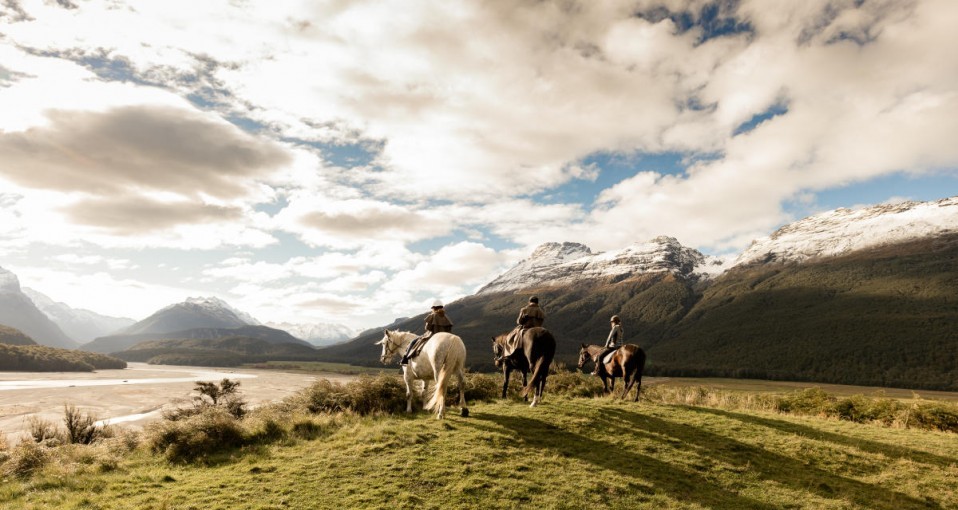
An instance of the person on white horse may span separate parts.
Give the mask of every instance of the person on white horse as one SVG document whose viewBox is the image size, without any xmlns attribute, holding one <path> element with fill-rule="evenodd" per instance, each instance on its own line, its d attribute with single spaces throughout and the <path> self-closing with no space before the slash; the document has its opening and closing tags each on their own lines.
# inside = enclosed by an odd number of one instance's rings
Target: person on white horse
<svg viewBox="0 0 958 510">
<path fill-rule="evenodd" d="M 624 341 L 624 330 L 621 325 L 621 318 L 617 315 L 613 315 L 610 319 L 611 329 L 605 344 L 605 350 L 599 356 L 595 358 L 595 368 L 591 375 L 599 375 L 604 368 L 603 358 L 609 353 L 614 351 L 618 348 L 620 343 Z"/>
<path fill-rule="evenodd" d="M 539 305 L 539 299 L 536 295 L 529 298 L 528 304 L 521 309 L 516 321 L 516 327 L 506 342 L 506 346 L 503 353 L 503 358 L 508 358 L 520 347 L 523 330 L 538 327 L 542 327 L 545 317 L 545 313 Z"/>
<path fill-rule="evenodd" d="M 407 365 L 410 359 L 418 354 L 423 346 L 434 333 L 443 332 L 451 332 L 453 324 L 445 314 L 444 305 L 440 300 L 435 300 L 431 308 L 431 313 L 425 318 L 425 333 L 411 342 L 400 362 L 400 365 Z"/>
</svg>

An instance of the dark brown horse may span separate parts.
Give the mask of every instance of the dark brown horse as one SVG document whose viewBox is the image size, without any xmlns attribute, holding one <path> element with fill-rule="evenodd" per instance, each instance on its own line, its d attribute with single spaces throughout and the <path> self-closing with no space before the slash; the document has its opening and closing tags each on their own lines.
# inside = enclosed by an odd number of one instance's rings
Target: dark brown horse
<svg viewBox="0 0 958 510">
<path fill-rule="evenodd" d="M 549 370 L 555 354 L 556 342 L 552 334 L 544 328 L 536 327 L 524 330 L 520 339 L 520 348 L 511 356 L 503 357 L 506 347 L 506 341 L 512 331 L 507 332 L 492 338 L 496 367 L 502 367 L 505 379 L 501 396 L 505 399 L 511 371 L 518 370 L 523 373 L 523 389 L 521 395 L 526 398 L 529 392 L 533 390 L 533 399 L 530 407 L 535 407 L 541 400 Z M 531 381 L 528 381 L 527 375 L 531 370 L 532 374 Z"/>
<path fill-rule="evenodd" d="M 613 351 L 608 362 L 604 364 L 604 371 L 599 372 L 606 392 L 611 393 L 614 389 L 615 377 L 623 377 L 624 391 L 621 398 L 625 399 L 634 384 L 638 383 L 634 401 L 638 401 L 641 388 L 641 380 L 646 360 L 646 354 L 640 347 L 634 344 L 626 344 Z M 605 350 L 603 346 L 583 344 L 579 354 L 578 368 L 582 368 L 590 359 L 597 363 L 601 363 L 597 358 Z"/>
</svg>

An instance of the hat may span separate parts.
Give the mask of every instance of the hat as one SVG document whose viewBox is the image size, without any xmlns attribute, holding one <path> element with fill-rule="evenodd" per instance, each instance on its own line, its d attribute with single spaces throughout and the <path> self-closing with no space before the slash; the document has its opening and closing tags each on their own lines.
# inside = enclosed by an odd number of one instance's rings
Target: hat
<svg viewBox="0 0 958 510">
<path fill-rule="evenodd" d="M 613 315 L 610 320 L 612 322 L 616 322 L 616 323 L 620 322 L 620 319 L 618 315 Z"/>
<path fill-rule="evenodd" d="M 539 300 L 538 297 L 534 296 L 529 298 L 529 302 L 538 304 Z"/>
<path fill-rule="evenodd" d="M 441 300 L 436 299 L 438 300 L 433 301 L 432 308 L 441 308 L 444 306 Z"/>
</svg>

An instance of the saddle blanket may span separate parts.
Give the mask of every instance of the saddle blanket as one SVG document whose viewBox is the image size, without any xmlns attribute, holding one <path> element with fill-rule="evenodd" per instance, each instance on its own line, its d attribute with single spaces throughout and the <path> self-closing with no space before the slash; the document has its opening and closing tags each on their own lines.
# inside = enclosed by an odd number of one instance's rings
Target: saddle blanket
<svg viewBox="0 0 958 510">
<path fill-rule="evenodd" d="M 614 354 L 616 354 L 614 350 L 603 357 L 601 361 L 604 364 L 610 363 Z"/>
</svg>

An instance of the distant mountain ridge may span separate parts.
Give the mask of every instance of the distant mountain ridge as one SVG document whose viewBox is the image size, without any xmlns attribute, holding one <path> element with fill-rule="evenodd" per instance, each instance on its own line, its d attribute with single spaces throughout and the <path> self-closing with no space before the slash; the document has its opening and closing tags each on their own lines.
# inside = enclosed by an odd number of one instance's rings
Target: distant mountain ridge
<svg viewBox="0 0 958 510">
<path fill-rule="evenodd" d="M 288 343 L 312 348 L 311 344 L 303 340 L 296 338 L 284 331 L 260 325 L 247 325 L 236 328 L 221 328 L 209 327 L 195 328 L 181 331 L 111 335 L 98 338 L 91 342 L 80 346 L 81 350 L 103 353 L 116 353 L 130 349 L 143 342 L 173 339 L 212 339 L 238 336 L 261 340 L 269 344 L 277 344 Z"/>
<path fill-rule="evenodd" d="M 136 322 L 132 319 L 107 316 L 88 310 L 73 308 L 64 303 L 55 301 L 49 297 L 35 290 L 24 287 L 22 290 L 47 317 L 61 328 L 64 333 L 73 340 L 80 343 L 88 342 L 97 337 L 109 334 L 130 326 Z"/>
<path fill-rule="evenodd" d="M 10 345 L 38 345 L 34 340 L 17 329 L 1 325 L 0 326 L 0 343 Z"/>
<path fill-rule="evenodd" d="M 541 286 L 572 285 L 576 283 L 601 280 L 613 282 L 647 273 L 670 272 L 692 279 L 707 278 L 721 273 L 727 264 L 723 259 L 704 255 L 696 250 L 683 246 L 673 237 L 661 236 L 644 243 L 637 243 L 617 251 L 594 253 L 587 246 L 577 243 L 547 243 L 539 246 L 530 256 L 480 289 L 476 294 L 484 294 L 525 289 Z"/>
<path fill-rule="evenodd" d="M 201 328 L 219 328 L 223 329 L 234 328 L 250 325 L 260 325 L 258 321 L 248 314 L 237 310 L 230 306 L 226 302 L 214 297 L 190 298 L 183 302 L 170 305 L 119 332 L 125 335 L 156 333 L 166 333 Z"/>
<path fill-rule="evenodd" d="M 129 349 L 113 354 L 117 357 L 126 361 L 137 361 L 155 364 L 196 365 L 203 366 L 237 366 L 244 363 L 256 363 L 268 361 L 315 361 L 316 351 L 312 346 L 289 342 L 272 342 L 259 338 L 238 335 L 213 338 L 201 338 L 154 340 L 142 342 Z"/>
<path fill-rule="evenodd" d="M 79 345 L 72 340 L 52 321 L 41 311 L 27 295 L 22 292 L 18 277 L 9 271 L 0 267 L 0 324 L 19 330 L 41 345 L 52 347 L 71 349 Z"/>
<path fill-rule="evenodd" d="M 266 326 L 285 331 L 298 338 L 306 341 L 315 346 L 323 346 L 335 344 L 348 340 L 356 335 L 357 331 L 342 324 L 322 323 L 304 323 L 298 324 L 294 323 L 282 322 L 278 323 L 268 322 Z"/>
</svg>

